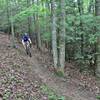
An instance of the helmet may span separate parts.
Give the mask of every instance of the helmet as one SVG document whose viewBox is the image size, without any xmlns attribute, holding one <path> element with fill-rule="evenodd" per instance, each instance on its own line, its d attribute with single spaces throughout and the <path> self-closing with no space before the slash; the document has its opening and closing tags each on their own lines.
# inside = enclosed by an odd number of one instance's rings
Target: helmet
<svg viewBox="0 0 100 100">
<path fill-rule="evenodd" d="M 24 33 L 24 35 L 28 35 L 28 33 Z"/>
</svg>

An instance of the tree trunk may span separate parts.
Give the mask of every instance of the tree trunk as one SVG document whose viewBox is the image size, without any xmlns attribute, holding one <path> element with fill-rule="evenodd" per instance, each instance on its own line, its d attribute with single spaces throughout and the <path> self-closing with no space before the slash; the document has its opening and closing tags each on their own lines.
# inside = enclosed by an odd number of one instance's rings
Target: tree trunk
<svg viewBox="0 0 100 100">
<path fill-rule="evenodd" d="M 36 19 L 36 28 L 35 26 L 37 36 L 38 48 L 40 50 L 42 50 L 41 41 L 40 26 L 39 23 L 39 16 L 37 12 Z M 39 0 L 37 0 L 37 4 L 39 7 Z"/>
<path fill-rule="evenodd" d="M 28 18 L 28 32 L 30 35 L 31 37 L 31 26 L 32 22 L 31 24 L 32 19 L 30 15 Z M 27 7 L 30 7 L 31 5 L 31 0 L 27 0 Z"/>
<path fill-rule="evenodd" d="M 65 62 L 65 0 L 61 0 L 60 3 L 61 1 L 61 22 L 60 29 L 61 27 L 60 36 L 60 55 L 59 57 L 60 61 L 59 59 L 60 63 L 60 67 L 62 72 L 64 72 Z"/>
<path fill-rule="evenodd" d="M 52 18 L 51 16 L 52 20 L 52 27 L 51 25 L 52 31 L 52 47 L 53 57 L 54 67 L 57 68 L 58 60 L 57 46 L 57 42 L 56 29 L 56 18 L 55 5 L 55 0 L 51 0 L 51 8 Z"/>
<path fill-rule="evenodd" d="M 94 0 L 90 0 L 88 10 L 89 13 L 94 14 L 95 10 L 94 4 Z"/>
<path fill-rule="evenodd" d="M 33 25 L 32 30 L 33 28 L 32 37 L 32 41 L 34 45 L 37 45 L 38 42 L 37 39 L 36 26 L 36 14 L 34 12 L 33 16 L 32 27 Z M 32 0 L 32 4 L 35 4 L 35 0 Z"/>
<path fill-rule="evenodd" d="M 97 60 L 97 65 L 96 74 L 99 78 L 100 76 L 100 36 L 99 34 L 97 41 L 97 53 L 98 51 Z M 96 16 L 100 16 L 100 0 L 95 0 L 95 8 L 96 12 L 95 10 Z M 98 20 L 98 24 L 100 25 L 100 20 Z M 99 32 L 100 30 L 96 30 Z"/>
<path fill-rule="evenodd" d="M 13 16 L 12 11 L 12 4 L 11 7 L 11 12 L 10 10 L 11 14 L 11 30 L 12 38 L 11 36 L 12 40 L 11 38 L 12 42 L 11 40 L 12 44 L 12 47 L 15 47 L 15 39 L 14 26 L 14 21 L 12 17 Z"/>
<path fill-rule="evenodd" d="M 83 26 L 81 16 L 83 13 L 83 0 L 77 0 L 79 13 L 80 15 L 80 27 L 81 33 L 83 30 Z M 84 36 L 82 32 L 81 37 L 81 55 L 84 56 Z"/>
<path fill-rule="evenodd" d="M 6 4 L 7 2 L 7 14 L 8 26 L 7 32 L 9 35 L 9 40 L 10 38 L 10 28 L 9 30 L 10 23 L 9 16 L 10 18 L 9 6 L 9 1 L 7 0 Z"/>
</svg>

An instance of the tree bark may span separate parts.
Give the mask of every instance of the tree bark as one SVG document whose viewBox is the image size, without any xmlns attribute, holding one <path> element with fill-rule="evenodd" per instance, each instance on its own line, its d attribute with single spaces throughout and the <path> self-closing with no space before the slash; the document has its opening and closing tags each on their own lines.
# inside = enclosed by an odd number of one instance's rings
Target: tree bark
<svg viewBox="0 0 100 100">
<path fill-rule="evenodd" d="M 32 24 L 32 16 L 29 16 L 28 19 L 28 32 L 31 38 L 32 38 L 32 26 L 31 28 Z M 31 3 L 32 1 L 31 0 L 27 0 L 27 7 L 29 7 L 33 4 Z"/>
<path fill-rule="evenodd" d="M 83 13 L 83 0 L 77 0 L 79 13 L 80 15 L 80 27 L 81 33 L 83 30 L 83 25 L 81 17 Z M 81 37 L 81 55 L 84 56 L 84 36 L 82 32 Z"/>
<path fill-rule="evenodd" d="M 10 28 L 9 30 L 10 23 L 9 16 L 10 18 L 9 9 L 9 1 L 7 0 L 6 4 L 7 2 L 7 16 L 8 24 L 8 28 L 7 32 L 9 35 L 9 40 L 10 38 Z"/>
<path fill-rule="evenodd" d="M 56 29 L 56 15 L 55 8 L 56 10 L 55 5 L 55 0 L 51 0 L 51 8 L 52 18 L 51 16 L 52 20 L 52 26 L 51 24 L 52 35 L 52 49 L 53 57 L 54 67 L 57 68 L 58 60 L 57 47 L 57 42 Z"/>
<path fill-rule="evenodd" d="M 97 65 L 96 74 L 99 78 L 100 76 L 100 34 L 97 39 L 97 53 L 98 51 L 97 60 Z M 96 16 L 100 16 L 100 0 L 95 0 L 95 10 Z M 98 20 L 98 25 L 100 25 L 100 20 Z M 96 30 L 99 32 L 100 30 Z"/>
<path fill-rule="evenodd" d="M 11 28 L 12 40 L 11 38 L 12 42 L 11 40 L 12 46 L 13 47 L 15 47 L 15 39 L 14 26 L 14 21 L 12 17 L 13 16 L 12 9 L 12 3 L 11 6 L 11 11 L 10 9 L 11 15 L 10 14 L 11 20 Z"/>
<path fill-rule="evenodd" d="M 60 61 L 59 59 L 60 63 L 60 67 L 63 72 L 64 72 L 65 62 L 65 0 L 61 0 L 60 3 L 61 1 L 61 22 L 60 29 L 61 27 L 60 36 L 60 55 L 59 57 Z"/>
<path fill-rule="evenodd" d="M 37 11 L 36 18 L 36 25 L 35 30 L 36 28 L 37 39 L 38 45 L 37 45 L 39 50 L 42 50 L 41 41 L 40 26 L 39 23 L 39 16 Z M 37 4 L 39 7 L 39 0 L 37 0 Z"/>
</svg>

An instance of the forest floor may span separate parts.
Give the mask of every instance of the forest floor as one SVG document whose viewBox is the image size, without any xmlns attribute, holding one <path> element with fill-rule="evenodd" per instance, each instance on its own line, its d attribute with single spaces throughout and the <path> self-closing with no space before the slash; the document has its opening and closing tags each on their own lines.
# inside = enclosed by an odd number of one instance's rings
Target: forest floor
<svg viewBox="0 0 100 100">
<path fill-rule="evenodd" d="M 55 74 L 54 74 L 52 66 L 52 62 L 48 53 L 42 53 L 37 50 L 35 46 L 32 49 L 32 56 L 31 58 L 26 55 L 22 45 L 17 42 L 16 43 L 17 48 L 15 49 L 10 47 L 10 43 L 9 39 L 7 35 L 0 34 L 0 100 L 100 100 L 95 98 L 97 97 L 95 96 L 100 95 L 100 81 L 98 80 L 94 77 L 85 73 L 86 74 L 79 73 L 79 72 L 75 67 L 75 66 L 69 63 L 66 63 L 66 69 L 65 76 L 63 77 L 59 77 Z"/>
</svg>

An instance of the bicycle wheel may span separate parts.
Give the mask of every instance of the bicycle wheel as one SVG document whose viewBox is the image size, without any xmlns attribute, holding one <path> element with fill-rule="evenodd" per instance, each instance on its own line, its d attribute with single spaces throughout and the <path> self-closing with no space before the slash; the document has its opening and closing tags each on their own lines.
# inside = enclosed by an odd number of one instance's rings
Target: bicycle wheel
<svg viewBox="0 0 100 100">
<path fill-rule="evenodd" d="M 30 52 L 30 47 L 28 47 L 28 54 L 31 58 L 32 57 L 31 50 Z"/>
<path fill-rule="evenodd" d="M 28 47 L 26 42 L 25 44 L 25 48 L 26 46 L 25 50 L 27 55 L 28 55 Z"/>
<path fill-rule="evenodd" d="M 26 50 L 27 56 L 28 54 L 31 58 L 32 56 L 32 55 L 30 50 L 30 48 L 31 50 L 30 45 L 28 41 L 26 44 Z"/>
</svg>

